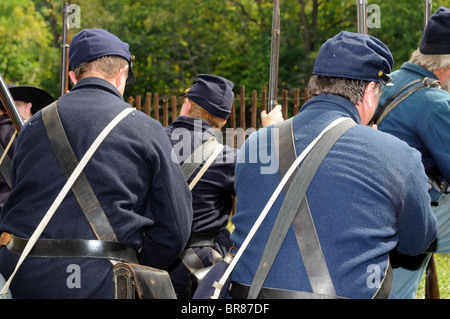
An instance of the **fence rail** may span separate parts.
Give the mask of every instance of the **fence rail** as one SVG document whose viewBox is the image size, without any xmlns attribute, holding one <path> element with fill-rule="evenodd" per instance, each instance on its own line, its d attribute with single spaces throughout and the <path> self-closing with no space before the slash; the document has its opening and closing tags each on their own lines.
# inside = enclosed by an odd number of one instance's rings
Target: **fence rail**
<svg viewBox="0 0 450 319">
<path fill-rule="evenodd" d="M 246 96 L 245 86 L 239 86 L 239 94 L 235 94 L 232 110 L 228 121 L 225 128 L 243 128 L 241 129 L 253 128 L 257 129 L 261 127 L 260 112 L 266 108 L 267 104 L 267 94 L 266 90 L 262 90 L 258 95 L 258 90 L 252 90 L 250 97 Z M 145 96 L 145 100 L 143 100 L 141 95 L 132 96 L 128 97 L 128 103 L 149 116 L 161 122 L 162 126 L 168 126 L 178 115 L 182 105 L 183 100 L 174 96 L 168 97 L 160 97 L 160 93 L 154 93 L 148 92 Z M 293 95 L 289 96 L 289 90 L 284 89 L 280 91 L 278 103 L 282 105 L 283 116 L 285 119 L 297 114 L 302 104 L 307 101 L 308 97 L 307 89 L 295 89 L 291 90 Z"/>
</svg>

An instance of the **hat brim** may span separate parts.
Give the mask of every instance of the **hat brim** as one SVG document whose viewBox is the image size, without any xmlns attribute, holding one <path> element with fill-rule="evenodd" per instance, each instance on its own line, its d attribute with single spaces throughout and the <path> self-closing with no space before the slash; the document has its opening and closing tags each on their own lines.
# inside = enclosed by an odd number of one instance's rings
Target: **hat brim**
<svg viewBox="0 0 450 319">
<path fill-rule="evenodd" d="M 37 87 L 31 86 L 21 86 L 9 85 L 8 87 L 11 94 L 14 100 L 27 102 L 31 102 L 34 110 L 39 110 L 48 105 L 52 103 L 55 99 L 47 92 Z"/>
</svg>

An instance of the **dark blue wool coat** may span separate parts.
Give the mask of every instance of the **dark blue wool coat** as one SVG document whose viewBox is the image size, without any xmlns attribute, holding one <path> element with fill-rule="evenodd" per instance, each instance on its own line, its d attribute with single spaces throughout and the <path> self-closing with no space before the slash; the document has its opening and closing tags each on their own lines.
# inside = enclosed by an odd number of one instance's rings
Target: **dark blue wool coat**
<svg viewBox="0 0 450 319">
<path fill-rule="evenodd" d="M 4 113 L 5 114 L 0 115 L 0 143 L 5 150 L 10 141 L 12 136 L 15 131 L 15 128 L 8 114 Z M 0 174 L 0 212 L 3 205 L 10 193 L 10 188 L 8 184 L 2 174 Z M 8 152 L 9 159 L 13 159 L 12 158 L 14 154 L 14 149 L 18 139 L 15 138 Z"/>
<path fill-rule="evenodd" d="M 223 150 L 201 178 L 192 191 L 194 211 L 193 228 L 193 233 L 207 233 L 214 234 L 223 230 L 227 226 L 229 215 L 233 206 L 232 201 L 232 196 L 235 195 L 234 186 L 234 178 L 235 164 L 237 160 L 237 149 L 225 145 Z M 179 157 L 181 165 L 184 159 L 198 147 L 216 133 L 209 123 L 200 119 L 187 116 L 180 116 L 165 129 L 173 146 L 173 154 Z M 193 178 L 197 172 L 196 171 L 188 181 L 189 183 Z"/>
<path fill-rule="evenodd" d="M 160 123 L 141 112 L 134 111 L 115 127 L 102 143 L 85 168 L 84 172 L 101 204 L 120 242 L 125 243 L 140 251 L 140 263 L 164 269 L 177 257 L 184 247 L 190 235 L 192 216 L 191 195 L 178 164 L 170 159 L 171 145 Z M 12 172 L 13 190 L 7 201 L 1 214 L 0 230 L 10 232 L 20 237 L 29 238 L 63 186 L 66 181 L 49 143 L 42 121 L 40 111 L 21 130 L 15 153 Z M 107 259 L 42 258 L 28 256 L 11 283 L 14 298 L 113 298 L 112 266 Z M 104 127 L 123 109 L 129 107 L 120 94 L 109 82 L 98 78 L 84 78 L 71 91 L 60 98 L 58 107 L 62 123 L 74 152 L 79 160 Z M 44 231 L 40 238 L 69 239 L 96 239 L 72 192 L 69 192 Z M 19 256 L 8 251 L 6 247 L 0 247 L 0 272 L 7 278 L 13 270 Z M 76 279 L 74 269 L 79 269 L 78 273 L 81 277 L 80 287 L 75 287 L 69 282 Z"/>
<path fill-rule="evenodd" d="M 395 249 L 406 254 L 415 255 L 424 251 L 436 237 L 437 228 L 436 219 L 430 208 L 430 198 L 427 192 L 427 179 L 421 162 L 420 153 L 393 136 L 362 125 L 356 125 L 346 132 L 331 150 L 320 166 L 307 192 L 308 202 L 327 265 L 338 296 L 354 298 L 371 298 L 377 290 L 376 283 L 383 279 L 388 261 L 388 254 Z M 268 127 L 251 135 L 240 151 L 236 168 L 235 183 L 237 197 L 236 214 L 232 220 L 235 226 L 232 239 L 239 248 L 281 179 L 278 172 L 262 174 L 261 168 L 268 168 L 270 163 L 262 164 L 263 155 L 273 153 L 273 127 Z M 349 117 L 359 124 L 361 121 L 356 107 L 349 101 L 341 97 L 330 95 L 320 95 L 309 100 L 294 119 L 294 136 L 297 155 L 332 121 L 341 117 Z M 291 227 L 266 280 L 264 286 L 312 292 L 293 231 Z M 269 234 L 284 197 L 282 192 L 241 258 L 232 274 L 232 281 L 251 284 Z"/>
<path fill-rule="evenodd" d="M 222 151 L 195 186 L 192 191 L 193 213 L 192 234 L 211 234 L 215 235 L 214 249 L 224 257 L 231 246 L 230 234 L 226 227 L 233 207 L 232 197 L 235 193 L 234 188 L 234 176 L 238 150 L 226 145 Z M 182 164 L 187 157 L 212 136 L 215 136 L 220 143 L 220 138 L 208 122 L 197 118 L 186 116 L 180 116 L 165 129 L 173 146 L 173 155 Z M 188 270 L 178 259 L 170 268 L 170 274 L 179 298 L 187 298 L 189 283 Z M 211 247 L 201 247 L 194 250 L 204 266 L 210 266 L 213 262 Z M 200 166 L 188 181 L 189 184 L 202 166 Z"/>
</svg>

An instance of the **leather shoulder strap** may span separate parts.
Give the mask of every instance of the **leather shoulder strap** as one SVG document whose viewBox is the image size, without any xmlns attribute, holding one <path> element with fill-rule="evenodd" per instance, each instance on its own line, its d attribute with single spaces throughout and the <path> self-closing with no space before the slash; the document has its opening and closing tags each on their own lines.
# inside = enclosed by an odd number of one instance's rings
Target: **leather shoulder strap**
<svg viewBox="0 0 450 319">
<path fill-rule="evenodd" d="M 196 184 L 206 171 L 215 159 L 220 153 L 224 147 L 223 145 L 215 140 L 214 136 L 212 136 L 192 153 L 185 161 L 181 167 L 183 173 L 187 182 L 190 179 L 193 173 L 200 167 L 202 163 L 205 163 L 198 173 L 194 177 L 189 185 L 190 191 L 194 188 Z"/>
<path fill-rule="evenodd" d="M 27 242 L 17 263 L 13 272 L 0 292 L 0 295 L 5 295 L 8 291 L 11 282 L 23 262 L 33 248 L 42 233 L 63 200 L 75 183 L 90 159 L 95 152 L 114 127 L 124 119 L 129 114 L 134 110 L 131 108 L 126 108 L 121 112 L 105 127 L 86 152 L 68 179 L 39 224 Z M 110 260 L 113 265 L 116 262 Z"/>
<path fill-rule="evenodd" d="M 0 172 L 5 180 L 8 186 L 11 188 L 11 180 L 10 175 L 11 165 L 11 161 L 9 157 L 10 156 L 5 156 L 5 157 L 1 164 L 0 165 Z M 0 152 L 4 152 L 2 146 Z"/>
<path fill-rule="evenodd" d="M 357 124 L 351 120 L 346 120 L 333 128 L 325 134 L 314 147 L 311 152 L 305 159 L 302 165 L 297 169 L 270 234 L 257 270 L 250 289 L 248 299 L 256 299 L 288 231 L 296 216 L 302 217 L 303 221 L 307 221 L 309 226 L 314 225 L 308 208 L 307 210 L 306 192 L 319 166 L 337 140 L 350 128 Z M 307 241 L 311 246 L 308 256 L 302 256 L 306 269 L 320 269 L 319 274 L 308 274 L 313 291 L 319 293 L 325 293 L 325 291 L 314 289 L 318 286 L 330 291 L 329 295 L 335 295 L 334 288 L 323 256 L 317 236 L 310 236 L 302 234 L 302 241 Z M 323 279 L 327 282 L 322 283 Z"/>
<path fill-rule="evenodd" d="M 82 171 L 72 187 L 72 190 L 82 210 L 90 224 L 95 234 L 99 240 L 117 241 L 114 231 L 104 211 L 86 177 Z M 68 180 L 78 164 L 78 160 L 75 155 L 71 147 L 66 135 L 59 116 L 57 108 L 57 100 L 48 106 L 42 109 L 42 117 L 46 132 L 64 175 Z"/>
<path fill-rule="evenodd" d="M 283 178 L 291 165 L 297 157 L 294 140 L 293 133 L 293 117 L 276 124 L 273 129 L 279 129 L 279 144 L 277 156 L 278 160 L 279 175 Z M 292 175 L 285 185 L 283 189 L 286 194 L 292 180 L 294 175 Z"/>
<path fill-rule="evenodd" d="M 4 178 L 10 189 L 12 184 L 10 175 L 11 169 L 11 159 L 8 155 L 8 153 L 15 139 L 18 134 L 18 130 L 15 130 L 12 135 L 5 149 L 0 144 L 0 151 L 1 155 L 0 160 L 0 172 Z"/>
<path fill-rule="evenodd" d="M 440 81 L 435 79 L 431 79 L 427 77 L 423 78 L 412 81 L 408 83 L 393 94 L 377 112 L 374 117 L 373 123 L 378 125 L 386 116 L 393 109 L 400 103 L 412 94 L 417 91 L 424 88 L 440 88 Z"/>
</svg>

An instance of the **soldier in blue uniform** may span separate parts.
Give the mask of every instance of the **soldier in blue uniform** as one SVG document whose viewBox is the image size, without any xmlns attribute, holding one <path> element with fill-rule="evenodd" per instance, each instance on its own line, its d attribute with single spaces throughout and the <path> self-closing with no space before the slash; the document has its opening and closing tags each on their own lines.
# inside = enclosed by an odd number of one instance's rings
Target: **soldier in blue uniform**
<svg viewBox="0 0 450 319">
<path fill-rule="evenodd" d="M 428 252 L 450 253 L 450 196 L 447 188 L 450 177 L 450 44 L 447 40 L 450 35 L 450 9 L 441 6 L 430 18 L 418 48 L 412 55 L 409 61 L 404 63 L 401 68 L 390 75 L 395 83 L 395 87 L 383 87 L 383 94 L 380 99 L 378 111 L 384 108 L 391 109 L 385 103 L 397 95 L 401 99 L 402 94 L 412 88 L 411 95 L 402 100 L 394 100 L 389 105 L 396 105 L 391 111 L 383 113 L 376 113 L 375 121 L 381 131 L 394 135 L 420 152 L 424 167 L 430 178 L 430 193 L 432 200 L 432 208 L 438 219 L 439 229 L 437 241 Z M 399 297 L 409 299 L 415 297 L 420 282 L 431 255 L 428 253 L 413 259 L 400 256 L 399 267 L 394 269 L 394 290 Z M 424 78 L 431 82 L 439 80 L 441 87 L 421 87 Z"/>
<path fill-rule="evenodd" d="M 194 211 L 191 238 L 184 252 L 169 269 L 172 281 L 176 292 L 179 299 L 185 299 L 190 297 L 189 272 L 209 266 L 220 260 L 231 246 L 229 232 L 226 227 L 233 206 L 234 186 L 234 171 L 237 154 L 237 150 L 226 145 L 192 190 L 193 210 Z M 234 84 L 225 78 L 212 75 L 202 74 L 197 77 L 197 81 L 185 95 L 185 99 L 179 117 L 166 128 L 166 132 L 173 145 L 173 155 L 182 166 L 187 161 L 199 164 L 205 161 L 201 156 L 198 160 L 189 157 L 193 152 L 209 140 L 216 142 L 216 130 L 220 130 L 226 122 L 230 114 L 234 96 L 233 90 Z M 189 185 L 201 169 L 200 166 L 187 180 Z"/>
<path fill-rule="evenodd" d="M 0 211 L 11 190 L 9 178 L 9 172 L 10 162 L 13 157 L 16 141 L 15 128 L 10 117 L 2 103 L 0 103 L 0 144 L 3 149 L 2 152 L 7 148 L 11 142 L 11 145 L 1 164 L 5 168 L 1 170 L 0 179 Z M 23 120 L 26 121 L 39 110 L 53 102 L 54 98 L 46 91 L 40 88 L 32 86 L 20 86 L 10 84 L 8 88 L 15 102 L 16 107 Z M 6 180 L 3 174 L 7 174 Z"/>
<path fill-rule="evenodd" d="M 166 131 L 173 145 L 173 155 L 186 171 L 187 161 L 196 168 L 193 174 L 187 177 L 188 183 L 192 185 L 194 179 L 199 178 L 192 190 L 194 213 L 191 238 L 184 252 L 170 268 L 170 273 L 178 298 L 185 299 L 193 293 L 189 291 L 189 273 L 209 266 L 220 261 L 231 247 L 230 235 L 227 226 L 233 206 L 235 164 L 237 159 L 238 149 L 225 145 L 222 150 L 218 150 L 218 155 L 202 176 L 197 175 L 206 164 L 208 155 L 196 157 L 191 155 L 203 145 L 207 148 L 208 143 L 214 142 L 217 147 L 221 147 L 222 139 L 216 135 L 221 134 L 220 130 L 225 124 L 231 112 L 234 96 L 233 90 L 234 84 L 227 79 L 219 76 L 207 74 L 199 74 L 194 85 L 187 92 L 180 112 L 180 116 L 167 127 Z M 268 114 L 262 112 L 261 117 L 264 125 L 282 120 L 281 108 L 278 106 Z"/>
<path fill-rule="evenodd" d="M 75 196 L 75 185 L 62 202 L 11 282 L 11 290 L 14 298 L 114 298 L 112 264 L 118 260 L 128 261 L 163 269 L 171 264 L 184 248 L 190 235 L 192 216 L 191 194 L 178 164 L 171 160 L 171 145 L 160 123 L 140 112 L 131 111 L 109 134 L 84 168 L 84 175 L 93 192 L 93 196 Z M 120 112 L 131 107 L 123 99 L 125 84 L 135 81 L 129 45 L 107 31 L 99 29 L 86 29 L 76 34 L 72 41 L 69 54 L 70 76 L 75 85 L 72 90 L 57 101 L 57 110 L 66 135 L 75 156 L 79 160 L 106 125 Z M 49 141 L 60 141 L 48 125 L 48 107 L 37 113 L 22 129 L 19 136 L 12 168 L 13 189 L 1 214 L 0 272 L 7 278 L 11 275 L 23 248 L 67 180 L 66 166 L 59 163 L 60 152 L 54 150 Z M 86 203 L 93 206 L 85 210 L 81 208 Z M 58 122 L 50 121 L 55 127 Z"/>
<path fill-rule="evenodd" d="M 352 119 L 357 125 L 350 128 L 334 145 L 324 159 L 307 190 L 306 196 L 325 266 L 324 270 L 316 278 L 308 277 L 305 264 L 311 265 L 311 259 L 303 260 L 300 253 L 296 229 L 291 225 L 258 296 L 290 298 L 351 298 L 394 297 L 389 286 L 384 284 L 389 273 L 389 254 L 396 249 L 404 254 L 415 255 L 424 251 L 436 237 L 437 229 L 436 219 L 429 206 L 430 197 L 427 192 L 427 180 L 420 158 L 420 153 L 395 137 L 367 126 L 376 109 L 380 92 L 380 82 L 388 80 L 385 75 L 393 68 L 393 58 L 387 47 L 374 37 L 344 31 L 327 41 L 320 49 L 309 85 L 310 99 L 293 119 L 292 132 L 296 156 L 300 154 L 320 132 L 334 120 L 345 117 Z M 233 218 L 235 229 L 231 237 L 237 248 L 241 246 L 253 225 L 281 180 L 279 172 L 263 174 L 264 162 L 252 160 L 252 154 L 258 154 L 264 147 L 266 155 L 276 150 L 274 142 L 277 134 L 272 126 L 252 134 L 241 149 L 236 167 L 235 184 L 237 198 L 236 214 Z M 285 195 L 281 192 L 268 214 L 240 258 L 231 276 L 232 284 L 230 294 L 233 298 L 246 298 L 269 236 Z M 314 285 L 326 276 L 330 278 L 325 287 Z M 318 268 L 319 264 L 313 261 L 312 268 Z M 385 294 L 378 294 L 385 289 Z"/>
</svg>

